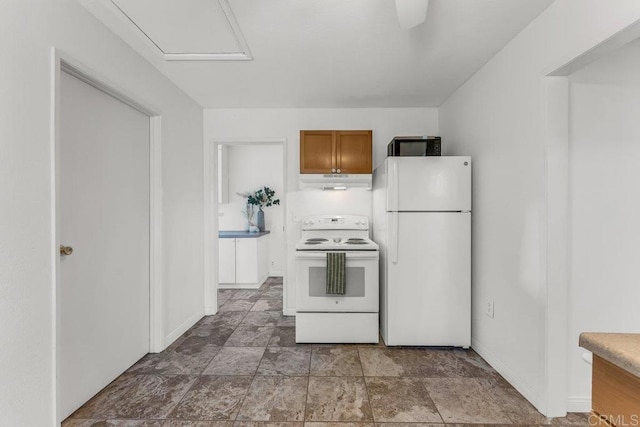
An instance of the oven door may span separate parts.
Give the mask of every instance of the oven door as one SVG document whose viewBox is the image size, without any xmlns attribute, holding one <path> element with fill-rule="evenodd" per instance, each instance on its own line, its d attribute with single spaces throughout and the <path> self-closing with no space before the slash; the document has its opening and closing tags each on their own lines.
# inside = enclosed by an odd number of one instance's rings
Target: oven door
<svg viewBox="0 0 640 427">
<path fill-rule="evenodd" d="M 346 282 L 346 295 L 340 295 L 326 294 L 326 252 L 315 252 L 297 251 L 296 256 L 296 299 L 298 312 L 378 312 L 378 302 L 379 298 L 378 287 L 378 251 L 358 251 L 346 252 L 345 278 Z"/>
</svg>

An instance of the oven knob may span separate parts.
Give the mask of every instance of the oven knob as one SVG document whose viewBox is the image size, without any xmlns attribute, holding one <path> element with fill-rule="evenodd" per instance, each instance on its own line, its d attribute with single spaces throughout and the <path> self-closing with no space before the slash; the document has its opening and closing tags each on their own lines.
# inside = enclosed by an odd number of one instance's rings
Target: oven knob
<svg viewBox="0 0 640 427">
<path fill-rule="evenodd" d="M 339 301 L 335 301 L 335 304 L 339 304 Z"/>
</svg>

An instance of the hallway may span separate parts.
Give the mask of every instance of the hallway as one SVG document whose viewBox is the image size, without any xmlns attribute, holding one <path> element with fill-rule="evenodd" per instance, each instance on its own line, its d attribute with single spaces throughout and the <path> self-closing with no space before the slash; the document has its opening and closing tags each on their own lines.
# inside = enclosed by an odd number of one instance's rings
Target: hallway
<svg viewBox="0 0 640 427">
<path fill-rule="evenodd" d="M 371 427 L 375 423 L 418 423 L 432 425 L 541 425 L 588 426 L 587 414 L 571 414 L 566 418 L 548 421 L 479 356 L 470 350 L 419 348 L 388 348 L 383 345 L 295 345 L 295 317 L 282 316 L 282 278 L 269 278 L 259 290 L 219 290 L 220 313 L 204 318 L 162 353 L 147 355 L 88 402 L 62 424 L 66 427 L 112 426 L 129 427 L 253 427 L 262 422 L 280 426 L 299 427 L 304 423 L 316 427 L 324 426 L 328 423 L 357 423 L 363 427 Z"/>
</svg>

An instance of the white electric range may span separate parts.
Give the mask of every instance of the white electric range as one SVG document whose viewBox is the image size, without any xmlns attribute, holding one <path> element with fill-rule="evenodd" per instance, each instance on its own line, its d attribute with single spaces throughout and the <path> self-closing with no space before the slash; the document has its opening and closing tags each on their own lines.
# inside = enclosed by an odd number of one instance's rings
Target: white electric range
<svg viewBox="0 0 640 427">
<path fill-rule="evenodd" d="M 296 247 L 295 263 L 296 267 L 296 343 L 378 343 L 379 282 L 378 277 L 379 246 L 369 238 L 369 222 L 367 217 L 346 215 L 322 215 L 305 218 L 302 224 L 301 238 Z M 345 252 L 345 295 L 330 294 L 326 293 L 326 269 L 328 252 Z"/>
</svg>

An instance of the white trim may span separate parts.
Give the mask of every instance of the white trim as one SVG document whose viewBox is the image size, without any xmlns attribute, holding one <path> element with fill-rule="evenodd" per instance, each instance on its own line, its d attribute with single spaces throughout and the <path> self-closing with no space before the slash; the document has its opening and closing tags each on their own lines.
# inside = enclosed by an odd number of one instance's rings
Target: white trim
<svg viewBox="0 0 640 427">
<path fill-rule="evenodd" d="M 295 309 L 285 308 L 283 308 L 283 315 L 288 316 L 296 316 L 296 312 L 297 313 Z M 284 291 L 284 286 L 283 289 Z"/>
<path fill-rule="evenodd" d="M 239 46 L 239 52 L 211 52 L 205 53 L 183 52 L 166 52 L 147 34 L 139 27 L 131 17 L 112 0 L 97 1 L 93 0 L 78 0 L 80 4 L 110 28 L 119 36 L 136 48 L 143 48 L 146 52 L 139 51 L 142 55 L 149 53 L 155 57 L 167 61 L 246 61 L 253 60 L 253 56 L 232 9 L 227 0 L 217 0 L 229 26 L 229 30 Z"/>
<path fill-rule="evenodd" d="M 52 370 L 53 426 L 61 426 L 60 412 L 60 404 L 58 396 L 59 385 L 58 380 L 58 374 L 60 370 L 60 352 L 58 328 L 60 323 L 59 297 L 61 288 L 57 285 L 61 282 L 60 265 L 60 258 L 56 250 L 59 239 L 60 222 L 59 205 L 56 198 L 59 193 L 60 174 L 58 166 L 59 162 L 59 149 L 58 145 L 60 124 L 60 92 L 59 87 L 61 68 L 61 59 L 56 49 L 51 47 L 50 102 L 50 129 L 51 177 L 51 197 L 50 202 L 52 215 L 51 220 L 52 232 L 50 245 L 53 249 L 51 253 L 52 261 L 52 277 L 54 281 L 52 285 L 52 323 L 53 351 Z"/>
<path fill-rule="evenodd" d="M 172 344 L 175 340 L 179 338 L 194 325 L 205 315 L 200 311 L 195 313 L 179 326 L 169 334 L 165 337 L 163 344 L 164 348 L 165 348 Z"/>
<path fill-rule="evenodd" d="M 565 64 L 559 67 L 547 74 L 549 76 L 567 76 L 592 63 L 638 38 L 640 38 L 640 20 L 623 29 L 597 45 L 589 49 L 580 55 L 576 57 L 568 59 Z"/>
<path fill-rule="evenodd" d="M 208 143 L 203 140 L 204 183 L 203 188 L 204 214 L 203 218 L 204 224 L 204 237 L 203 241 L 204 247 L 204 311 L 205 315 L 212 315 L 217 313 L 218 307 L 217 294 L 218 282 L 216 262 L 218 251 L 218 244 L 217 239 L 206 237 L 208 236 L 212 237 L 217 235 L 217 222 L 215 219 L 218 213 L 217 206 L 217 185 L 212 185 L 217 182 L 217 150 L 215 144 Z"/>
<path fill-rule="evenodd" d="M 240 52 L 233 52 L 231 53 L 169 53 L 163 54 L 164 60 L 169 61 L 248 61 L 253 60 L 253 56 Z"/>
<path fill-rule="evenodd" d="M 540 410 L 548 417 L 566 417 L 568 386 L 567 376 L 568 366 L 568 302 L 569 272 L 569 198 L 569 98 L 568 79 L 564 77 L 546 77 L 546 135 L 545 142 L 546 218 L 546 257 L 543 261 L 546 274 L 546 287 L 543 287 L 544 299 L 544 338 L 541 355 L 543 363 L 544 382 Z"/>
<path fill-rule="evenodd" d="M 492 353 L 475 339 L 472 339 L 472 343 L 471 347 L 511 384 L 520 393 L 540 411 L 540 395 L 536 390 L 536 388 L 514 373 L 514 371 L 498 356 Z"/>
<path fill-rule="evenodd" d="M 567 400 L 567 412 L 590 413 L 592 406 L 592 401 L 590 396 L 586 397 L 582 396 L 570 396 Z"/>
<path fill-rule="evenodd" d="M 50 148 L 52 154 L 51 179 L 52 242 L 53 274 L 55 282 L 52 287 L 52 327 L 54 335 L 53 350 L 53 369 L 54 425 L 60 425 L 59 390 L 59 371 L 60 367 L 59 352 L 59 321 L 60 311 L 59 307 L 60 277 L 60 260 L 58 251 L 59 237 L 60 204 L 58 199 L 60 192 L 59 148 L 60 144 L 60 109 L 61 71 L 67 73 L 126 104 L 148 116 L 150 120 L 149 160 L 150 164 L 150 228 L 149 232 L 150 254 L 149 262 L 150 272 L 149 280 L 150 292 L 150 334 L 149 351 L 161 351 L 165 341 L 163 337 L 164 311 L 162 300 L 163 283 L 162 276 L 162 198 L 161 161 L 161 118 L 159 110 L 137 99 L 136 95 L 119 87 L 98 73 L 86 67 L 68 55 L 52 46 L 51 56 L 50 85 L 51 83 Z"/>
<path fill-rule="evenodd" d="M 218 145 L 222 144 L 241 145 L 281 145 L 283 153 L 283 183 L 284 193 L 280 200 L 283 208 L 284 239 L 285 263 L 286 261 L 286 210 L 287 176 L 287 138 L 214 138 L 203 142 L 204 178 L 204 230 L 205 234 L 204 245 L 204 253 L 205 283 L 204 290 L 205 314 L 209 315 L 217 313 L 217 290 L 232 288 L 225 285 L 221 286 L 218 282 L 217 266 L 218 252 L 218 238 L 206 238 L 206 236 L 218 236 L 218 186 L 213 184 L 217 182 L 217 165 Z M 286 277 L 283 277 L 283 307 L 286 300 Z"/>
<path fill-rule="evenodd" d="M 284 277 L 284 272 L 280 270 L 270 270 L 268 274 L 268 277 Z"/>
<path fill-rule="evenodd" d="M 163 310 L 164 304 L 164 292 L 163 279 L 162 216 L 163 193 L 162 180 L 162 147 L 161 143 L 162 125 L 162 116 L 151 116 L 150 121 L 150 246 L 151 251 L 150 262 L 150 352 L 157 353 L 164 350 L 164 314 Z"/>
<path fill-rule="evenodd" d="M 569 186 L 569 88 L 567 76 L 611 52 L 640 37 L 640 21 L 637 21 L 579 55 L 564 59 L 562 65 L 546 71 L 545 91 L 546 139 L 545 144 L 546 192 L 546 255 L 542 261 L 546 276 L 546 285 L 543 291 L 545 325 L 542 350 L 543 370 L 544 379 L 540 409 L 545 415 L 552 417 L 564 416 L 567 411 L 589 411 L 585 398 L 579 397 L 568 397 L 568 352 L 571 341 L 568 335 L 569 291 L 570 279 L 570 251 L 569 238 L 570 228 L 568 199 L 570 195 Z"/>
</svg>

